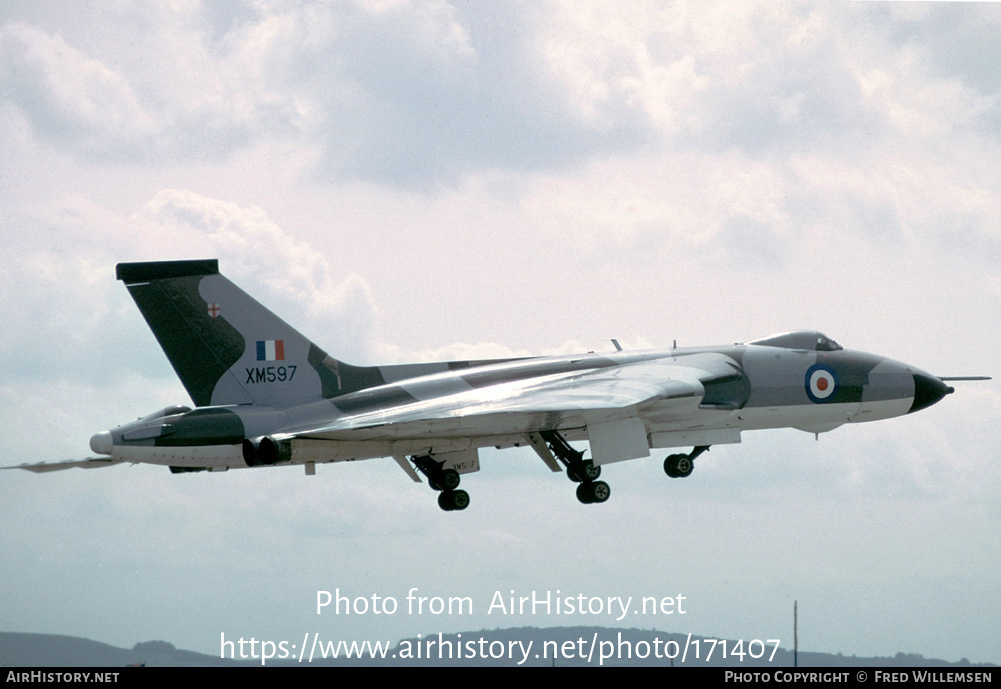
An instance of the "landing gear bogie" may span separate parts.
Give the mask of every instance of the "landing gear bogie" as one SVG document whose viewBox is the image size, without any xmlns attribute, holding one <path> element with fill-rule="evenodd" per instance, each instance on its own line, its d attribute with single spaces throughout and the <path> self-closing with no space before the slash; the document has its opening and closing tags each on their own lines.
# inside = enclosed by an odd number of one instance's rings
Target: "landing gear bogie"
<svg viewBox="0 0 1001 689">
<path fill-rule="evenodd" d="M 540 435 L 547 444 L 554 457 L 566 467 L 566 474 L 569 479 L 579 484 L 576 490 L 576 495 L 579 501 L 584 504 L 601 503 L 607 501 L 610 495 L 610 488 L 607 483 L 597 480 L 601 474 L 601 467 L 597 465 L 591 460 L 583 460 L 583 453 L 573 448 L 562 436 L 557 430 L 540 431 Z"/>
<path fill-rule="evenodd" d="M 456 470 L 443 468 L 444 462 L 436 460 L 431 454 L 411 457 L 417 469 L 427 478 L 429 486 L 434 490 L 439 492 L 438 501 L 439 507 L 446 511 L 464 510 L 469 505 L 470 499 L 466 491 L 457 489 L 461 480 L 461 476 Z"/>
</svg>

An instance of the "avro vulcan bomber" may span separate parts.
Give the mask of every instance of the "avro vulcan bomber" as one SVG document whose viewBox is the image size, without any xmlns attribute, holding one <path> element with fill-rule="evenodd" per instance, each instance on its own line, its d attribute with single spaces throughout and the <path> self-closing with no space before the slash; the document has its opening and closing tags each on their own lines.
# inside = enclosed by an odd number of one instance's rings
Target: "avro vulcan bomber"
<svg viewBox="0 0 1001 689">
<path fill-rule="evenodd" d="M 663 470 L 674 479 L 691 475 L 695 460 L 713 445 L 740 442 L 743 431 L 790 427 L 813 433 L 827 432 L 844 424 L 874 421 L 921 411 L 953 392 L 949 380 L 882 356 L 847 350 L 818 331 L 796 331 L 732 345 L 676 348 L 669 350 L 359 367 L 332 357 L 220 274 L 216 260 L 119 263 L 116 276 L 124 282 L 195 405 L 172 406 L 93 436 L 90 445 L 97 458 L 19 466 L 36 472 L 131 463 L 161 464 L 176 473 L 303 465 L 310 475 L 320 463 L 392 457 L 414 482 L 424 476 L 444 510 L 465 510 L 471 498 L 459 486 L 462 475 L 479 470 L 479 448 L 530 446 L 553 472 L 566 471 L 582 504 L 608 501 L 611 487 L 599 478 L 604 464 L 649 457 L 653 448 L 693 448 L 666 456 Z M 570 444 L 587 440 L 590 456 Z"/>
</svg>

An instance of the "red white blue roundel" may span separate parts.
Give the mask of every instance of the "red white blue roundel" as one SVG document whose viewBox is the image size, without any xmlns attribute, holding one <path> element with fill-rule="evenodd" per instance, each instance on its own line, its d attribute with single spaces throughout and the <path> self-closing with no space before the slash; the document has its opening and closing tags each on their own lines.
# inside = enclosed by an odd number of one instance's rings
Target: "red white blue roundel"
<svg viewBox="0 0 1001 689">
<path fill-rule="evenodd" d="M 838 387 L 838 382 L 834 372 L 825 366 L 818 364 L 813 366 L 807 371 L 805 383 L 808 396 L 813 402 L 820 403 L 828 401 L 833 397 Z"/>
</svg>

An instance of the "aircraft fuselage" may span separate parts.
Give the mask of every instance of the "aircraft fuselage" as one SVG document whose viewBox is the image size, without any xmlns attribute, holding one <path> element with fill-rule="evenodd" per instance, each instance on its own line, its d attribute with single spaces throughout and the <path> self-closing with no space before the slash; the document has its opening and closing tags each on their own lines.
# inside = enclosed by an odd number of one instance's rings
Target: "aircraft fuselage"
<svg viewBox="0 0 1001 689">
<path fill-rule="evenodd" d="M 704 366 L 731 367 L 732 376 L 703 385 L 706 394 L 681 404 L 676 399 L 662 405 L 655 401 L 638 411 L 652 448 L 739 442 L 740 431 L 790 427 L 813 433 L 826 432 L 841 425 L 896 417 L 931 405 L 952 389 L 922 370 L 881 356 L 848 350 L 822 352 L 754 344 L 728 346 L 676 349 L 671 351 L 544 357 L 485 363 L 413 377 L 337 397 L 279 406 L 235 405 L 209 406 L 136 421 L 94 436 L 92 450 L 124 461 L 217 469 L 248 467 L 244 443 L 248 439 L 288 435 L 326 419 L 377 417 L 389 410 L 419 409 L 432 401 L 440 411 L 443 402 L 454 398 L 456 410 L 468 409 L 478 396 L 509 395 L 555 379 L 586 376 L 591 372 L 658 360 L 668 364 Z M 292 453 L 282 463 L 327 462 L 390 456 L 455 452 L 483 447 L 507 447 L 524 444 L 524 435 L 539 428 L 493 430 L 487 423 L 480 434 L 459 438 L 436 437 L 433 429 L 421 427 L 410 434 L 383 434 L 377 429 L 349 439 L 298 439 L 292 442 Z M 588 439 L 587 424 L 584 417 L 563 420 L 554 428 L 571 440 Z"/>
</svg>

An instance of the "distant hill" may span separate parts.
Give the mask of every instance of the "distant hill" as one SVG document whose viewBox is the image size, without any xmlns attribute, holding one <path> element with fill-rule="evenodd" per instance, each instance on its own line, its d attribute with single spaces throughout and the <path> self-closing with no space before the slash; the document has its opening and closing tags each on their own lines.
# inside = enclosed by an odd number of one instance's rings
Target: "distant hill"
<svg viewBox="0 0 1001 689">
<path fill-rule="evenodd" d="M 403 640 L 385 652 L 385 658 L 322 659 L 315 655 L 312 666 L 516 666 L 521 661 L 523 666 L 598 666 L 601 652 L 614 655 L 600 662 L 605 666 L 681 666 L 681 649 L 689 642 L 685 666 L 752 668 L 793 666 L 793 652 L 779 647 L 770 663 L 771 645 L 765 648 L 742 646 L 743 659 L 732 654 L 736 642 L 726 641 L 727 657 L 723 657 L 721 644 L 714 645 L 712 656 L 705 660 L 713 641 L 685 635 L 647 630 L 591 627 L 525 627 L 444 634 L 430 634 Z M 167 641 L 140 642 L 129 650 L 82 638 L 58 635 L 0 632 L 0 665 L 16 667 L 122 667 L 142 663 L 149 667 L 217 667 L 260 666 L 260 660 L 234 660 L 178 649 Z M 966 658 L 954 663 L 919 655 L 899 653 L 892 657 L 859 657 L 800 651 L 798 661 L 799 667 L 995 667 L 990 664 L 971 664 Z M 295 661 L 271 660 L 267 666 L 293 665 Z M 763 650 L 763 658 L 756 659 L 749 656 L 748 651 L 758 654 Z M 596 639 L 597 643 L 589 663 L 587 657 Z M 678 654 L 673 661 L 664 655 Z M 696 646 L 697 641 L 699 658 L 694 658 Z"/>
<path fill-rule="evenodd" d="M 224 661 L 217 657 L 176 649 L 172 644 L 161 641 L 138 643 L 131 649 L 125 649 L 78 637 L 59 635 L 0 632 L 0 665 L 16 667 L 123 667 L 135 664 L 145 664 L 149 666 L 192 666 L 196 667 L 238 665 L 245 664 Z"/>
</svg>

